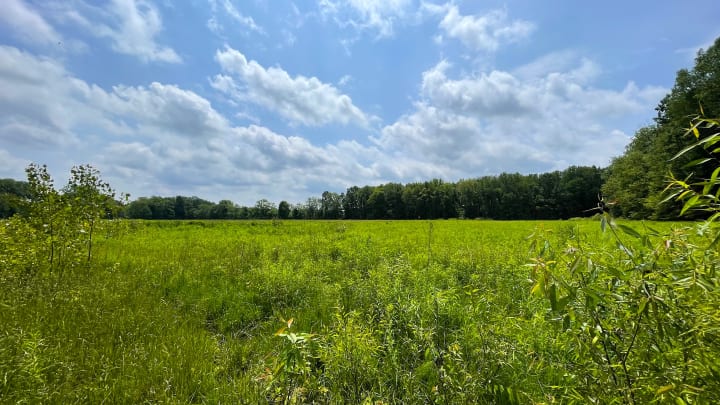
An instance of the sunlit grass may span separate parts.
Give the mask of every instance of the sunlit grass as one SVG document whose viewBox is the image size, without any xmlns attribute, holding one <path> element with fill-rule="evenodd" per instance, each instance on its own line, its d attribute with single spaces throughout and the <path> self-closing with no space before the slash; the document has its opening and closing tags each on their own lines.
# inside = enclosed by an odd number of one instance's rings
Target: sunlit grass
<svg viewBox="0 0 720 405">
<path fill-rule="evenodd" d="M 370 221 L 136 222 L 124 236 L 99 243 L 91 271 L 54 278 L 3 277 L 0 301 L 0 398 L 1 402 L 109 403 L 174 402 L 360 402 L 373 399 L 399 403 L 444 402 L 552 401 L 560 393 L 552 387 L 578 383 L 565 379 L 564 360 L 573 354 L 552 343 L 557 325 L 544 316 L 543 304 L 530 295 L 528 235 L 539 227 L 550 229 L 557 245 L 582 237 L 600 247 L 617 243 L 593 221 Z M 290 332 L 309 336 L 304 344 L 274 334 L 292 317 Z M 662 223 L 652 225 L 666 229 L 679 224 Z"/>
</svg>

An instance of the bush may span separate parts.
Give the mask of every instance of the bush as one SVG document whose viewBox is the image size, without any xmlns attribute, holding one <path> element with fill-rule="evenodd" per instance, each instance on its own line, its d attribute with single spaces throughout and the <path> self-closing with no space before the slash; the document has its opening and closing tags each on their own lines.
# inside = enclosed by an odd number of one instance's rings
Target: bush
<svg viewBox="0 0 720 405">
<path fill-rule="evenodd" d="M 611 250 L 600 250 L 579 238 L 571 239 L 566 246 L 552 246 L 541 231 L 532 237 L 535 256 L 531 265 L 534 283 L 532 293 L 546 299 L 550 305 L 548 317 L 556 322 L 561 345 L 570 349 L 576 356 L 564 360 L 570 377 L 583 382 L 577 387 L 568 386 L 565 396 L 594 403 L 612 403 L 620 391 L 623 402 L 636 403 L 673 400 L 677 403 L 720 403 L 720 317 L 720 281 L 718 274 L 720 255 L 716 247 L 720 234 L 714 222 L 720 215 L 720 186 L 716 143 L 720 141 L 720 132 L 700 139 L 698 128 L 718 128 L 718 120 L 697 118 L 688 132 L 695 134 L 697 141 L 677 154 L 676 158 L 697 147 L 704 148 L 709 157 L 690 162 L 696 166 L 712 163 L 717 166 L 710 178 L 697 181 L 670 179 L 668 198 L 684 202 L 683 213 L 702 210 L 710 214 L 708 221 L 694 227 L 683 227 L 664 234 L 646 226 L 638 230 L 615 222 L 608 212 L 601 212 L 601 228 L 611 233 L 617 247 Z"/>
</svg>

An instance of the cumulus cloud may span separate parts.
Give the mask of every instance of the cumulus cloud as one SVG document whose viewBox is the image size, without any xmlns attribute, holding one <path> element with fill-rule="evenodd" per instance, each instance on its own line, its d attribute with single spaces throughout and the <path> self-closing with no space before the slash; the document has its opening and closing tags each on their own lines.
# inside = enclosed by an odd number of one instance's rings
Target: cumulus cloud
<svg viewBox="0 0 720 405">
<path fill-rule="evenodd" d="M 533 108 L 530 98 L 527 93 L 530 89 L 526 88 L 511 74 L 501 71 L 494 71 L 453 81 L 447 77 L 445 72 L 450 67 L 449 63 L 442 61 L 433 68 L 423 73 L 422 88 L 422 95 L 436 103 L 452 110 L 467 113 L 474 113 L 481 117 L 486 116 L 497 116 L 522 113 Z"/>
<path fill-rule="evenodd" d="M 456 5 L 450 5 L 446 14 L 440 23 L 440 27 L 448 36 L 459 40 L 470 49 L 477 51 L 495 51 L 503 43 L 509 43 L 516 42 L 527 37 L 534 29 L 534 25 L 528 21 L 520 20 L 509 21 L 506 10 L 494 10 L 482 15 L 461 15 Z"/>
<path fill-rule="evenodd" d="M 630 81 L 622 90 L 599 89 L 591 85 L 600 68 L 589 60 L 575 60 L 575 66 L 561 72 L 536 67 L 543 64 L 541 60 L 524 70 L 523 76 L 500 70 L 461 75 L 454 79 L 449 72 L 452 67 L 448 62 L 442 61 L 424 73 L 418 101 L 412 111 L 402 116 L 395 122 L 384 127 L 374 141 L 384 149 L 404 157 L 421 157 L 450 173 L 460 167 L 464 173 L 480 174 L 507 171 L 533 172 L 562 169 L 571 164 L 594 164 L 604 166 L 612 155 L 622 150 L 630 137 L 617 128 L 625 127 L 628 117 L 648 115 L 657 101 L 667 90 L 656 87 L 639 87 Z"/>
<path fill-rule="evenodd" d="M 0 94 L 0 110 L 6 112 L 0 119 L 0 135 L 6 142 L 38 148 L 49 148 L 77 143 L 79 133 L 101 133 L 107 135 L 130 136 L 136 133 L 181 136 L 192 138 L 212 137 L 229 127 L 226 120 L 205 99 L 194 93 L 175 86 L 153 82 L 147 87 L 115 86 L 109 91 L 81 80 L 66 71 L 62 64 L 53 59 L 35 56 L 12 47 L 0 46 L 0 87 L 4 89 Z"/>
<path fill-rule="evenodd" d="M 0 117 L 0 141 L 5 148 L 0 153 L 0 172 L 20 178 L 27 161 L 35 158 L 57 167 L 56 159 L 63 159 L 61 166 L 83 163 L 95 164 L 116 189 L 138 196 L 154 194 L 194 194 L 213 199 L 230 198 L 243 204 L 253 204 L 243 198 L 296 199 L 300 201 L 317 192 L 308 190 L 311 184 L 326 184 L 329 189 L 336 190 L 361 182 L 371 182 L 379 172 L 368 159 L 371 154 L 377 158 L 381 153 L 376 146 L 365 147 L 353 142 L 344 141 L 319 147 L 301 136 L 280 134 L 260 125 L 234 126 L 203 97 L 194 92 L 175 85 L 152 82 L 146 86 L 117 85 L 107 90 L 74 77 L 58 60 L 33 55 L 12 47 L 0 46 L 0 110 L 7 113 Z M 19 165 L 20 172 L 12 170 Z"/>
<path fill-rule="evenodd" d="M 86 89 L 77 87 L 77 83 L 72 80 L 61 65 L 55 61 L 47 58 L 39 58 L 12 47 L 0 46 L 0 89 L 0 111 L 4 111 L 0 118 L 0 137 L 6 145 L 11 144 L 27 147 L 44 148 L 72 143 L 74 139 L 71 129 L 75 109 L 80 107 L 77 102 L 66 102 L 60 93 L 82 92 Z"/>
<path fill-rule="evenodd" d="M 113 101 L 111 105 L 114 113 L 130 117 L 141 125 L 147 125 L 163 131 L 192 137 L 208 137 L 213 136 L 227 129 L 228 125 L 227 120 L 215 110 L 207 100 L 193 92 L 181 89 L 174 85 L 169 85 L 153 82 L 146 88 L 141 86 L 137 87 L 117 86 L 113 88 Z"/>
<path fill-rule="evenodd" d="M 293 77 L 280 67 L 265 67 L 253 60 L 249 60 L 240 51 L 227 47 L 223 50 L 218 50 L 215 57 L 223 71 L 234 76 L 216 75 L 211 81 L 211 85 L 216 89 L 237 100 L 253 102 L 279 114 L 292 123 L 308 126 L 320 126 L 333 123 L 367 126 L 371 118 L 354 105 L 351 98 L 332 85 L 321 81 L 315 77 L 307 77 L 300 75 Z"/>
</svg>

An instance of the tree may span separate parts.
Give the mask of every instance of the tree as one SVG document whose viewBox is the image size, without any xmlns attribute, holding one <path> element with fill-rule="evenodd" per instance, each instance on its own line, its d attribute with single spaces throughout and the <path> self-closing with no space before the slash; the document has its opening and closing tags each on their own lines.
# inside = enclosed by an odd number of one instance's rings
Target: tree
<svg viewBox="0 0 720 405">
<path fill-rule="evenodd" d="M 283 200 L 279 203 L 278 208 L 278 217 L 281 219 L 288 219 L 290 215 L 290 206 L 288 202 Z"/>
<path fill-rule="evenodd" d="M 131 202 L 126 208 L 126 217 L 134 219 L 152 219 L 153 213 L 150 207 L 149 203 L 149 199 L 145 197 L 141 197 L 136 200 Z"/>
<path fill-rule="evenodd" d="M 45 165 L 30 164 L 26 169 L 29 197 L 25 211 L 27 223 L 34 229 L 38 239 L 37 244 L 45 253 L 49 271 L 70 269 L 84 262 L 88 265 L 92 257 L 93 238 L 99 221 L 110 216 L 119 208 L 114 199 L 115 193 L 106 182 L 102 181 L 99 171 L 88 165 L 75 166 L 71 170 L 71 176 L 62 193 L 55 189 L 53 181 Z"/>
<path fill-rule="evenodd" d="M 176 195 L 174 208 L 175 218 L 180 219 L 186 219 L 185 198 L 181 196 L 177 196 Z"/>
<path fill-rule="evenodd" d="M 595 207 L 598 202 L 598 194 L 600 193 L 602 184 L 602 171 L 596 167 L 584 167 L 572 166 L 562 172 L 559 188 L 560 194 L 560 200 L 564 208 L 561 213 L 561 218 L 579 217 L 585 215 L 586 210 Z"/>
<path fill-rule="evenodd" d="M 211 219 L 231 219 L 236 217 L 236 206 L 232 201 L 228 200 L 221 200 L 219 203 L 214 205 L 211 209 Z"/>
<path fill-rule="evenodd" d="M 23 181 L 18 181 L 11 179 L 0 179 L 0 218 L 8 218 L 20 212 L 24 203 L 29 197 L 28 183 Z"/>
<path fill-rule="evenodd" d="M 674 87 L 660 102 L 657 108 L 656 125 L 640 129 L 622 156 L 614 159 L 608 170 L 609 174 L 603 191 L 612 198 L 617 200 L 616 212 L 627 217 L 665 219 L 677 218 L 681 207 L 679 203 L 671 201 L 660 204 L 663 200 L 662 193 L 666 185 L 667 174 L 671 172 L 678 178 L 684 178 L 693 173 L 700 177 L 710 177 L 707 166 L 689 168 L 689 163 L 705 157 L 703 149 L 694 149 L 676 159 L 671 159 L 683 149 L 689 140 L 685 130 L 691 119 L 700 111 L 709 116 L 720 116 L 720 37 L 711 47 L 698 53 L 694 66 L 691 70 L 683 69 L 677 73 Z M 698 138 L 702 139 L 711 134 L 707 128 L 696 128 Z"/>
<path fill-rule="evenodd" d="M 149 206 L 152 213 L 152 219 L 175 219 L 175 213 L 174 209 L 175 205 L 175 198 L 167 198 L 156 196 L 152 196 L 148 201 Z"/>
<path fill-rule="evenodd" d="M 255 212 L 255 218 L 262 219 L 269 219 L 273 217 L 275 213 L 274 210 L 274 206 L 268 199 L 262 199 L 257 201 L 254 208 Z"/>
<path fill-rule="evenodd" d="M 108 183 L 103 181 L 98 170 L 89 165 L 82 165 L 71 168 L 71 176 L 67 185 L 64 189 L 64 199 L 69 201 L 72 214 L 79 223 L 78 235 L 87 247 L 87 262 L 90 263 L 93 243 L 93 238 L 98 221 L 102 219 L 111 217 L 120 208 L 115 205 L 115 193 Z"/>
<path fill-rule="evenodd" d="M 655 166 L 659 163 L 653 160 L 652 147 L 656 134 L 657 126 L 648 126 L 637 131 L 633 140 L 627 147 L 625 154 L 614 159 L 610 165 L 608 178 L 603 187 L 603 193 L 615 201 L 612 214 L 634 219 L 647 218 L 652 215 L 654 208 L 648 204 L 648 198 L 651 194 L 651 188 L 653 184 L 653 176 L 663 176 Z"/>
<path fill-rule="evenodd" d="M 305 206 L 305 219 L 316 219 L 320 218 L 321 212 L 321 200 L 315 197 L 311 197 L 307 199 Z"/>
<path fill-rule="evenodd" d="M 342 213 L 342 198 L 339 194 L 327 191 L 322 193 L 320 202 L 321 204 L 321 217 L 325 219 L 337 219 L 341 217 Z"/>
</svg>

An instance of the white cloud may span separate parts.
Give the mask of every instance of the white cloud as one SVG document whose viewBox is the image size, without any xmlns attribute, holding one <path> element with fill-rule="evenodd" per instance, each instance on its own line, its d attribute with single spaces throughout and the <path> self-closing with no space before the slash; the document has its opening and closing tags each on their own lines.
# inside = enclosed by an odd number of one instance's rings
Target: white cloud
<svg viewBox="0 0 720 405">
<path fill-rule="evenodd" d="M 338 86 L 343 87 L 350 83 L 352 80 L 353 79 L 351 75 L 343 75 L 338 81 Z"/>
<path fill-rule="evenodd" d="M 318 191 L 309 189 L 310 185 L 327 184 L 328 189 L 339 190 L 354 184 L 374 181 L 379 172 L 358 153 L 382 155 L 377 147 L 363 147 L 354 142 L 341 141 L 337 144 L 319 147 L 300 136 L 286 136 L 259 125 L 234 127 L 203 97 L 179 86 L 154 82 L 146 86 L 115 86 L 108 90 L 76 78 L 57 60 L 36 56 L 11 47 L 0 46 L 0 110 L 5 112 L 0 118 L 0 173 L 22 179 L 22 170 L 30 159 L 65 169 L 73 164 L 90 163 L 98 167 L 115 189 L 138 196 L 153 194 L 172 195 L 198 195 L 212 199 L 229 198 L 244 204 L 251 204 L 258 198 L 303 200 Z"/>
<path fill-rule="evenodd" d="M 3 0 L 2 12 L 0 12 L 0 20 L 3 24 L 12 29 L 14 33 L 18 38 L 26 43 L 44 45 L 56 45 L 62 41 L 61 35 L 35 10 L 21 0 Z"/>
<path fill-rule="evenodd" d="M 668 90 L 656 87 L 640 88 L 630 81 L 623 90 L 600 89 L 592 87 L 593 78 L 600 74 L 600 68 L 590 60 L 577 60 L 560 73 L 555 67 L 546 69 L 542 60 L 524 70 L 522 76 L 498 70 L 449 78 L 450 64 L 444 60 L 424 73 L 420 94 L 421 100 L 415 103 L 414 109 L 383 129 L 374 141 L 386 151 L 400 158 L 424 158 L 427 163 L 434 164 L 445 173 L 473 174 L 492 174 L 504 171 L 534 172 L 561 169 L 573 164 L 607 166 L 610 157 L 620 152 L 630 137 L 617 128 L 626 127 L 628 118 L 650 115 L 657 100 Z"/>
<path fill-rule="evenodd" d="M 422 94 L 433 102 L 455 111 L 476 114 L 480 117 L 516 114 L 533 109 L 532 100 L 526 95 L 526 91 L 515 77 L 504 71 L 493 71 L 488 74 L 483 73 L 478 76 L 464 78 L 457 80 L 449 80 L 444 72 L 450 67 L 447 62 L 443 61 L 430 70 L 423 73 Z"/>
<path fill-rule="evenodd" d="M 155 38 L 163 29 L 161 17 L 156 7 L 148 1 L 142 0 L 112 0 L 108 7 L 103 9 L 95 8 L 93 15 L 88 18 L 91 24 L 89 28 L 92 34 L 108 38 L 112 41 L 112 48 L 119 53 L 134 56 L 145 62 L 181 63 L 182 59 L 172 48 L 158 44 Z M 103 20 L 103 23 L 95 23 L 94 20 Z"/>
<path fill-rule="evenodd" d="M 175 86 L 153 82 L 147 87 L 116 86 L 109 91 L 75 78 L 56 60 L 35 56 L 11 47 L 0 46 L 0 88 L 4 89 L 0 94 L 0 110 L 5 112 L 0 118 L 0 136 L 5 142 L 21 147 L 47 148 L 64 147 L 78 143 L 78 138 L 83 135 L 96 134 L 101 137 L 114 136 L 127 136 L 184 137 L 190 139 L 207 139 L 228 130 L 229 126 L 225 118 L 215 111 L 208 101 L 195 93 Z"/>
<path fill-rule="evenodd" d="M 253 60 L 248 60 L 240 51 L 227 47 L 216 52 L 216 59 L 223 71 L 239 79 L 239 83 L 232 77 L 225 75 L 218 75 L 210 81 L 214 88 L 238 100 L 253 102 L 279 114 L 292 123 L 297 123 L 309 126 L 322 126 L 330 123 L 351 124 L 367 126 L 370 120 L 352 101 L 350 97 L 342 93 L 333 85 L 324 83 L 315 77 L 296 76 L 292 78 L 284 69 L 277 67 L 266 68 Z"/>
<path fill-rule="evenodd" d="M 70 93 L 83 90 L 77 87 L 77 83 L 69 78 L 63 67 L 54 60 L 36 57 L 11 47 L 0 46 L 0 89 L 0 111 L 4 111 L 0 118 L 0 137 L 6 145 L 12 144 L 35 148 L 46 148 L 71 143 L 75 140 L 71 130 L 73 112 L 79 105 L 67 102 L 57 92 Z"/>
<path fill-rule="evenodd" d="M 347 26 L 352 27 L 360 31 L 367 30 L 371 30 L 377 32 L 377 37 L 391 37 L 394 33 L 394 26 L 402 20 L 411 16 L 411 10 L 414 5 L 414 1 L 410 0 L 351 0 L 343 1 L 319 0 L 319 6 L 321 14 L 327 18 L 331 18 L 341 26 Z"/>
<path fill-rule="evenodd" d="M 181 89 L 173 85 L 165 85 L 154 81 L 148 88 L 138 87 L 117 86 L 113 88 L 113 101 L 109 106 L 115 114 L 131 117 L 142 126 L 148 126 L 164 132 L 191 137 L 211 137 L 229 128 L 227 121 L 211 105 L 208 101 L 193 92 Z"/>
<path fill-rule="evenodd" d="M 527 37 L 534 29 L 534 25 L 528 21 L 520 20 L 509 21 L 506 10 L 494 10 L 482 15 L 460 15 L 457 5 L 451 5 L 443 19 L 440 23 L 440 27 L 445 31 L 448 37 L 456 38 L 469 48 L 476 51 L 495 51 L 503 43 L 509 43 L 516 42 Z"/>
<path fill-rule="evenodd" d="M 237 9 L 230 0 L 208 0 L 211 12 L 212 15 L 207 24 L 209 29 L 216 34 L 220 35 L 224 29 L 223 25 L 219 21 L 221 16 L 218 10 L 222 7 L 224 14 L 230 17 L 234 22 L 247 29 L 259 33 L 264 33 L 264 30 L 255 21 L 251 16 L 246 16 Z"/>
</svg>

